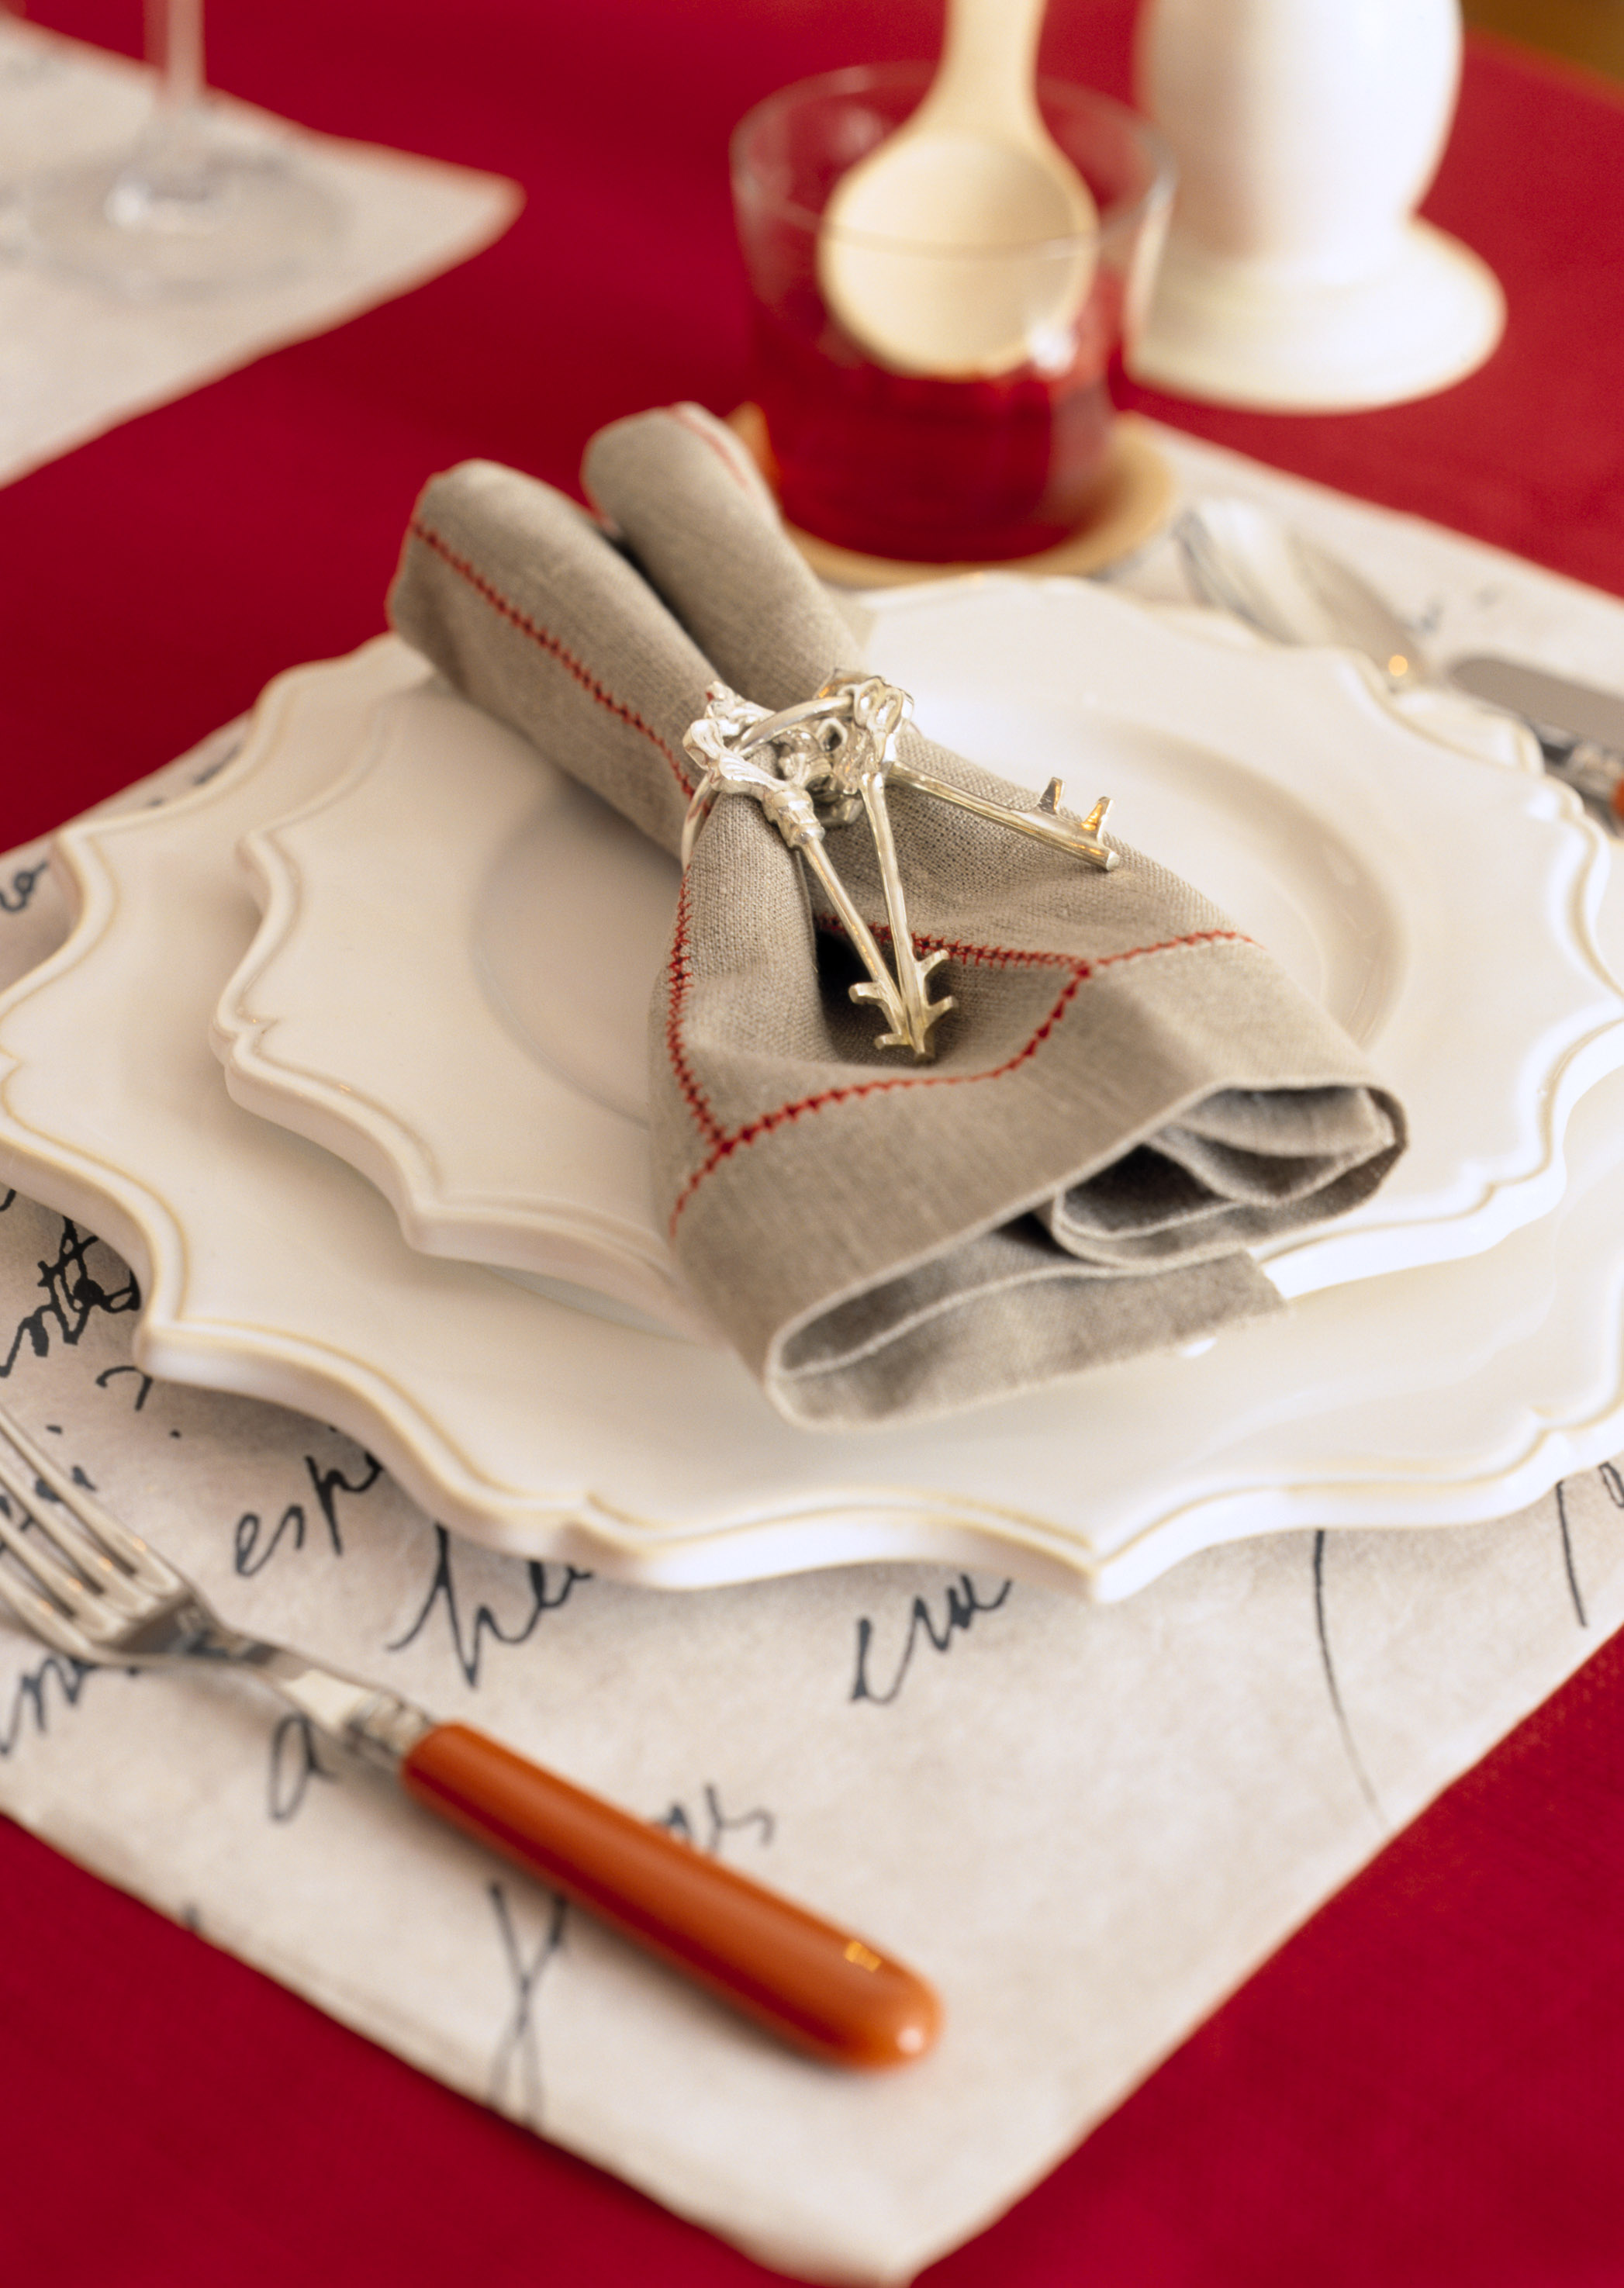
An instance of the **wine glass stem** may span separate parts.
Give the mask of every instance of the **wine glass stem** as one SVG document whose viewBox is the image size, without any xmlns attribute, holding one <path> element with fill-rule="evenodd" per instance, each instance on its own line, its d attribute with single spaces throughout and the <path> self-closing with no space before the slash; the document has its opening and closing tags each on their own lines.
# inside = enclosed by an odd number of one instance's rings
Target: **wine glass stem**
<svg viewBox="0 0 1624 2288">
<path fill-rule="evenodd" d="M 178 201 L 186 206 L 208 197 L 208 170 L 203 48 L 203 0 L 145 0 L 147 57 L 158 72 L 156 107 L 122 187 L 127 202 Z M 121 219 L 131 220 L 134 207 Z"/>
<path fill-rule="evenodd" d="M 147 0 L 147 44 L 149 60 L 159 72 L 158 99 L 161 111 L 173 120 L 201 105 L 204 86 L 202 0 Z"/>
</svg>

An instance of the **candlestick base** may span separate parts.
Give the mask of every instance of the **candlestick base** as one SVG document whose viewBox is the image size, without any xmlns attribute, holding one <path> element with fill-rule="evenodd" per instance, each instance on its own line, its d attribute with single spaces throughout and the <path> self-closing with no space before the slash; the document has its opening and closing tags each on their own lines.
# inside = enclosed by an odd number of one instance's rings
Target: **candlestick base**
<svg viewBox="0 0 1624 2288">
<path fill-rule="evenodd" d="M 1468 376 L 1488 358 L 1506 322 L 1504 297 L 1492 271 L 1470 250 L 1424 222 L 1412 221 L 1397 235 L 1391 262 L 1370 275 L 1337 281 L 1212 254 L 1174 233 L 1167 250 L 1149 322 L 1127 361 L 1135 379 L 1176 394 L 1223 404 L 1270 410 L 1332 411 L 1371 408 L 1431 394 Z"/>
</svg>

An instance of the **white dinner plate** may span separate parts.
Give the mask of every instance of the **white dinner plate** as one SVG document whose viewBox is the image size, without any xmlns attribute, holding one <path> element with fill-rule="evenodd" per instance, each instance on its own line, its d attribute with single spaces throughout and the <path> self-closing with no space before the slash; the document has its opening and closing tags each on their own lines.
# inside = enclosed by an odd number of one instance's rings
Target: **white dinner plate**
<svg viewBox="0 0 1624 2288">
<path fill-rule="evenodd" d="M 935 736 L 1036 788 L 1057 774 L 1086 798 L 1111 790 L 1114 827 L 1210 894 L 1358 1039 L 1410 1115 L 1412 1146 L 1382 1190 L 1351 1216 L 1258 1251 L 1286 1294 L 1480 1251 L 1550 1209 L 1563 1184 L 1561 1135 L 1577 1096 L 1624 1058 L 1624 1000 L 1596 957 L 1590 924 L 1607 863 L 1605 841 L 1537 766 L 1519 776 L 1440 749 L 1397 715 L 1351 660 L 1332 654 L 1222 649 L 1087 584 L 1003 577 L 880 599 L 871 649 Z M 650 985 L 669 945 L 678 882 L 675 862 L 517 735 L 431 681 L 383 708 L 358 768 L 243 846 L 265 918 L 218 1009 L 214 1036 L 234 1099 L 347 1159 L 385 1193 L 414 1248 L 590 1290 L 682 1332 L 700 1331 L 653 1214 L 645 1119 Z M 261 804 L 275 804 L 275 751 L 260 766 Z"/>
<path fill-rule="evenodd" d="M 271 687 L 237 761 L 173 806 L 81 823 L 59 838 L 80 913 L 66 945 L 0 1000 L 0 1174 L 100 1232 L 135 1264 L 144 1293 L 136 1355 L 148 1371 L 281 1401 L 340 1425 L 373 1449 L 424 1505 L 453 1527 L 505 1549 L 566 1558 L 649 1584 L 687 1585 L 859 1560 L 913 1556 L 1002 1567 L 1121 1595 L 1203 1543 L 1295 1523 L 1438 1524 L 1496 1516 L 1624 1442 L 1624 1082 L 1604 1079 L 1577 1106 L 1568 1133 L 1570 1182 L 1561 1209 L 1475 1257 L 1306 1296 L 1278 1318 L 1231 1331 L 1201 1356 L 1143 1359 L 924 1427 L 830 1437 L 780 1420 L 732 1355 L 588 1317 L 483 1268 L 414 1252 L 374 1187 L 331 1156 L 231 1103 L 205 1040 L 212 1002 L 255 934 L 256 913 L 231 854 L 262 817 L 263 773 L 274 755 L 280 807 L 308 802 L 353 755 L 377 703 L 421 679 L 421 663 L 386 639 L 347 663 L 298 671 Z M 1482 766 L 1469 775 L 1483 805 L 1510 789 L 1541 829 L 1543 785 Z M 1439 1036 L 1447 1043 L 1462 1013 L 1445 1007 Z"/>
</svg>

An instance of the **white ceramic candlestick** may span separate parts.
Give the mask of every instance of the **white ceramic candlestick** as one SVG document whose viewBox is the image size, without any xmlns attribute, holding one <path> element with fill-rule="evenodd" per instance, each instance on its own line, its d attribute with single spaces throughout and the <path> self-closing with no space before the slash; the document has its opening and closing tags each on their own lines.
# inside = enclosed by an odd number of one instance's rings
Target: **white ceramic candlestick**
<svg viewBox="0 0 1624 2288">
<path fill-rule="evenodd" d="M 1149 322 L 1129 361 L 1134 375 L 1151 385 L 1218 402 L 1285 409 L 1350 409 L 1423 395 L 1466 376 L 1490 354 L 1504 326 L 1504 300 L 1495 278 L 1477 255 L 1414 216 L 1440 157 L 1457 95 L 1462 37 L 1459 0 L 1146 0 L 1138 28 L 1138 100 L 1170 142 L 1180 168 L 1180 198 Z"/>
</svg>

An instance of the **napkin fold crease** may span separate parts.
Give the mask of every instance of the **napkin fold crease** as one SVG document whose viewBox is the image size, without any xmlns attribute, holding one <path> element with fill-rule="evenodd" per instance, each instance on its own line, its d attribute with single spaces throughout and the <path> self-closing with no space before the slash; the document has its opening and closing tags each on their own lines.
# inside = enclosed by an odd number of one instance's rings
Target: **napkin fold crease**
<svg viewBox="0 0 1624 2288">
<path fill-rule="evenodd" d="M 861 969 L 795 855 L 753 800 L 720 799 L 698 838 L 650 1015 L 650 1123 L 655 1201 L 686 1281 L 789 1420 L 833 1429 L 945 1412 L 1144 1352 L 1190 1343 L 1279 1303 L 1247 1248 L 1350 1210 L 1376 1188 L 1404 1147 L 1404 1114 L 1343 1031 L 1196 889 L 1121 843 L 1111 874 L 895 783 L 889 800 L 915 945 L 950 953 L 933 984 L 957 996 L 928 1065 L 875 1045 L 882 1021 L 846 993 Z M 685 405 L 619 421 L 591 441 L 583 473 L 599 521 L 537 481 L 477 461 L 432 480 L 417 505 L 390 602 L 394 626 L 467 696 L 509 723 L 673 854 L 698 775 L 681 743 L 717 679 L 772 710 L 811 696 L 854 649 L 840 614 L 783 535 L 772 497 L 730 429 Z M 874 852 L 862 825 L 830 830 L 829 851 L 857 906 L 884 946 L 886 906 Z M 900 759 L 988 798 L 1026 806 L 1033 796 L 906 730 Z"/>
</svg>

